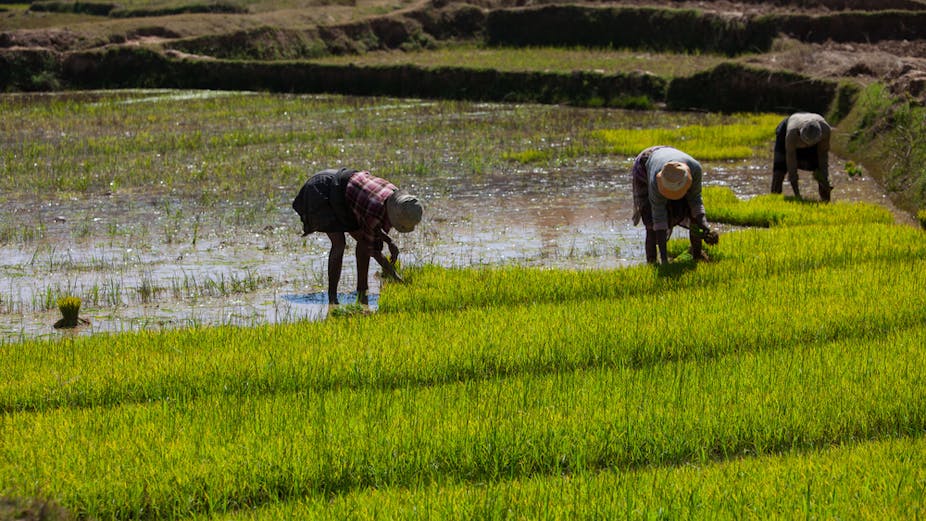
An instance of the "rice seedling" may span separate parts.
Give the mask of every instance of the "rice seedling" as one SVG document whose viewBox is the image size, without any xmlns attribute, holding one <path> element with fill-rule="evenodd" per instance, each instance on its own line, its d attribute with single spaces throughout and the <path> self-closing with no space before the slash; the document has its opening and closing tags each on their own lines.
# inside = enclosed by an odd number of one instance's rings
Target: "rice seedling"
<svg viewBox="0 0 926 521">
<path fill-rule="evenodd" d="M 177 329 L 79 337 L 68 336 L 3 344 L 0 368 L 0 492 L 11 497 L 43 497 L 87 518 L 474 517 L 774 517 L 784 511 L 808 517 L 916 517 L 925 509 L 922 495 L 926 325 L 926 238 L 920 230 L 893 224 L 889 213 L 868 205 L 803 203 L 776 196 L 739 201 L 727 189 L 705 189 L 709 220 L 766 227 L 727 233 L 710 251 L 713 262 L 581 271 L 504 266 L 464 269 L 407 263 L 402 273 L 409 283 L 383 285 L 378 313 L 346 319 L 257 326 L 248 310 L 230 302 L 223 310 L 223 327 L 206 327 L 198 298 L 220 298 L 272 285 L 274 277 L 256 269 L 182 270 L 168 283 L 128 271 L 144 254 L 103 254 L 89 259 L 36 245 L 33 267 L 107 273 L 91 283 L 47 282 L 35 286 L 36 306 L 69 294 L 109 305 L 164 297 L 190 303 Z M 17 155 L 11 171 L 36 171 L 35 186 L 58 187 L 47 164 L 75 169 L 74 155 L 91 163 L 92 187 L 158 187 L 167 194 L 208 185 L 215 191 L 189 199 L 160 198 L 154 234 L 174 223 L 176 245 L 209 247 L 204 228 L 183 234 L 219 198 L 260 193 L 223 217 L 262 230 L 268 182 L 293 187 L 312 169 L 343 153 L 437 190 L 500 164 L 502 150 L 556 150 L 538 161 L 565 162 L 574 143 L 591 144 L 592 136 L 564 137 L 574 121 L 549 108 L 490 106 L 234 94 L 215 100 L 192 98 L 181 103 L 200 132 L 182 139 L 175 115 L 153 100 L 169 95 L 136 92 L 91 103 L 63 102 L 40 107 L 2 99 L 11 114 L 44 118 L 55 147 L 35 148 L 7 136 L 38 136 L 38 127 L 0 122 L 12 154 L 33 154 L 31 168 Z M 615 112 L 580 120 L 589 130 L 615 128 Z M 715 126 L 726 117 L 680 115 L 681 126 Z M 359 118 L 331 118 L 333 109 L 348 114 L 375 112 L 379 126 Z M 5 189 L 32 190 L 14 175 L 0 179 Z M 583 256 L 583 246 L 569 243 L 553 254 Z M 11 282 L 0 304 L 23 299 Z M 433 172 L 446 164 L 458 164 L 449 180 Z M 414 143 L 423 134 L 439 136 L 434 147 Z M 311 243 L 299 252 L 323 255 L 326 247 Z M 318 274 L 303 272 L 300 279 L 320 287 Z M 237 160 L 245 153 L 265 176 Z M 682 253 L 686 242 L 676 236 L 671 251 Z M 441 140 L 454 133 L 473 139 Z M 641 126 L 655 121 L 640 113 Z M 246 125 L 262 127 L 249 136 Z"/>
<path fill-rule="evenodd" d="M 390 285 L 380 312 L 360 319 L 246 328 L 230 327 L 72 339 L 66 343 L 26 342 L 6 347 L 0 382 L 1 429 L 0 483 L 18 495 L 36 494 L 33 483 L 52 483 L 46 491 L 65 506 L 103 519 L 143 512 L 161 517 L 208 516 L 287 501 L 254 515 L 314 507 L 323 498 L 337 497 L 339 508 L 369 508 L 369 489 L 408 499 L 377 504 L 396 514 L 403 503 L 425 501 L 436 488 L 466 495 L 481 489 L 537 483 L 517 507 L 527 515 L 542 509 L 559 475 L 575 480 L 659 473 L 667 488 L 690 478 L 681 468 L 705 468 L 704 488 L 720 483 L 731 460 L 759 466 L 798 451 L 794 468 L 803 469 L 804 455 L 839 444 L 904 436 L 922 429 L 925 298 L 918 284 L 926 274 L 926 241 L 917 230 L 884 223 L 783 225 L 728 234 L 715 249 L 717 260 L 670 277 L 646 266 L 601 272 L 525 269 L 406 269 L 411 285 Z M 855 497 L 864 482 L 845 484 L 847 496 Z M 711 513 L 730 505 L 711 503 L 696 512 Z M 795 496 L 772 492 L 770 501 L 793 501 Z M 919 502 L 893 502 L 896 508 L 923 508 Z M 624 489 L 635 505 L 649 497 Z M 880 506 L 884 493 L 876 493 L 869 508 Z"/>
<path fill-rule="evenodd" d="M 646 366 L 597 364 L 587 370 L 567 370 L 553 361 L 549 371 L 465 380 L 438 386 L 363 387 L 295 390 L 255 387 L 252 379 L 239 380 L 237 385 L 194 398 L 179 391 L 185 383 L 178 379 L 159 390 L 161 400 L 105 407 L 47 409 L 26 413 L 8 413 L 1 427 L 7 454 L 34 454 L 25 465 L 6 457 L 0 465 L 0 479 L 19 494 L 30 494 L 35 482 L 49 483 L 47 491 L 66 505 L 96 517 L 125 517 L 131 512 L 157 511 L 161 517 L 181 517 L 196 513 L 213 514 L 290 499 L 340 496 L 373 488 L 383 490 L 457 484 L 502 483 L 512 480 L 652 468 L 708 467 L 735 458 L 771 457 L 790 451 L 814 451 L 840 444 L 910 435 L 926 426 L 919 404 L 924 400 L 923 327 L 918 325 L 885 336 L 879 332 L 864 337 L 791 343 L 789 348 L 766 350 L 742 344 L 740 349 L 712 359 L 671 361 Z M 261 361 L 251 367 L 283 372 L 290 371 Z M 328 321 L 350 330 L 363 321 Z M 162 349 L 183 349 L 169 342 Z"/>
<path fill-rule="evenodd" d="M 716 186 L 704 187 L 703 194 L 709 220 L 720 223 L 739 225 L 766 227 L 780 225 L 799 225 L 837 223 L 841 225 L 856 223 L 893 223 L 893 217 L 887 209 L 881 206 L 867 203 L 836 202 L 828 204 L 806 201 L 793 201 L 779 194 L 764 194 L 745 201 L 738 199 L 729 188 Z"/>
<path fill-rule="evenodd" d="M 920 210 L 917 214 L 917 218 L 920 224 L 923 229 L 926 229 L 926 209 L 922 210 Z"/>
<path fill-rule="evenodd" d="M 633 157 L 646 148 L 655 144 L 669 145 L 683 150 L 702 161 L 741 159 L 753 157 L 758 149 L 768 146 L 774 129 L 782 117 L 772 114 L 736 114 L 727 119 L 702 124 L 686 125 L 673 128 L 645 127 L 600 128 L 588 132 L 587 141 L 556 148 L 531 149 L 505 152 L 502 157 L 508 160 L 523 163 L 534 163 L 546 161 L 556 157 L 571 157 L 591 154 Z"/>
<path fill-rule="evenodd" d="M 87 324 L 88 322 L 78 316 L 81 305 L 81 299 L 73 296 L 67 296 L 58 298 L 57 305 L 63 317 L 53 325 L 56 329 L 65 328 L 72 328 L 82 324 Z"/>
<path fill-rule="evenodd" d="M 699 160 L 704 161 L 748 158 L 754 154 L 757 148 L 768 146 L 770 133 L 781 120 L 781 116 L 774 114 L 739 114 L 732 123 L 713 126 L 690 125 L 673 128 L 631 128 L 605 129 L 593 131 L 593 135 L 601 140 L 606 150 L 610 153 L 633 156 L 653 144 L 669 145 L 683 150 Z"/>
<path fill-rule="evenodd" d="M 926 449 L 922 438 L 900 438 L 807 451 L 796 450 L 773 456 L 733 459 L 713 465 L 691 465 L 547 476 L 474 484 L 462 483 L 434 484 L 406 489 L 378 489 L 360 490 L 331 498 L 308 497 L 217 517 L 221 520 L 315 518 L 383 518 L 470 518 L 491 519 L 513 516 L 535 519 L 586 518 L 592 517 L 621 518 L 729 518 L 742 517 L 775 518 L 785 511 L 792 515 L 845 517 L 912 518 L 922 512 L 923 502 L 918 483 L 923 477 L 923 468 L 916 463 Z"/>
</svg>

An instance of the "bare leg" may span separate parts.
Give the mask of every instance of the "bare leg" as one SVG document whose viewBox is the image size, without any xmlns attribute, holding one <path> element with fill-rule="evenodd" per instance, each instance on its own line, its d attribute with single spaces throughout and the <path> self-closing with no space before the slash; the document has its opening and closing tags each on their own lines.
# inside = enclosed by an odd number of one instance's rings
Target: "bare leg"
<svg viewBox="0 0 926 521">
<path fill-rule="evenodd" d="M 772 180 L 771 193 L 778 194 L 782 193 L 784 177 L 785 177 L 786 173 L 785 171 L 773 171 L 773 176 Z"/>
<path fill-rule="evenodd" d="M 706 256 L 703 251 L 702 244 L 702 239 L 700 235 L 695 232 L 693 228 L 689 230 L 690 249 L 689 251 L 693 259 L 697 261 L 706 260 Z"/>
<path fill-rule="evenodd" d="M 821 201 L 828 202 L 831 200 L 831 196 L 832 188 L 828 180 L 828 176 L 824 176 L 823 172 L 817 171 L 814 172 L 814 176 L 818 183 L 818 189 Z"/>
<path fill-rule="evenodd" d="M 655 235 L 648 227 L 646 230 L 645 247 L 645 251 L 647 263 L 652 264 L 657 264 L 657 243 Z"/>
<path fill-rule="evenodd" d="M 328 258 L 328 294 L 329 304 L 338 304 L 337 291 L 340 278 L 346 241 L 344 233 L 338 232 L 327 234 L 331 242 L 331 247 Z"/>
<path fill-rule="evenodd" d="M 355 254 L 357 269 L 357 292 L 359 302 L 364 305 L 368 304 L 368 298 L 367 294 L 368 288 L 368 273 L 370 261 L 370 243 L 359 239 L 356 244 Z"/>
</svg>

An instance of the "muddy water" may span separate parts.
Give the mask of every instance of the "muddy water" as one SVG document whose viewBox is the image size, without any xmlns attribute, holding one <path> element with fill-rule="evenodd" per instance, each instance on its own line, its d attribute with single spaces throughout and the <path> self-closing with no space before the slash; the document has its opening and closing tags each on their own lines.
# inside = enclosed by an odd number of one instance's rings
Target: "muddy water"
<svg viewBox="0 0 926 521">
<path fill-rule="evenodd" d="M 17 237 L 10 232 L 0 248 L 0 343 L 28 338 L 223 324 L 244 325 L 325 318 L 329 310 L 325 291 L 328 239 L 318 234 L 301 239 L 298 220 L 289 205 L 298 187 L 275 187 L 269 202 L 227 200 L 204 203 L 193 198 L 126 193 L 78 196 L 58 200 L 8 199 L 3 202 L 4 218 L 21 223 L 23 229 L 39 229 L 35 237 Z M 441 181 L 439 188 L 422 182 L 412 187 L 425 201 L 425 219 L 415 232 L 396 236 L 405 265 L 431 263 L 448 266 L 515 263 L 523 265 L 599 269 L 643 262 L 643 228 L 631 226 L 630 158 L 594 158 L 566 167 L 541 170 L 514 164 L 502 171 Z M 757 160 L 705 164 L 705 184 L 728 186 L 744 199 L 768 191 L 768 165 Z M 889 203 L 872 179 L 846 177 L 841 160 L 833 158 L 834 199 Z M 63 294 L 79 295 L 85 303 L 80 315 L 91 324 L 68 332 L 51 328 L 59 316 L 55 301 Z M 342 303 L 354 302 L 354 258 L 346 254 L 339 296 Z M 371 276 L 371 309 L 378 307 L 379 278 Z M 805 194 L 815 194 L 816 188 L 808 176 L 803 177 Z"/>
</svg>

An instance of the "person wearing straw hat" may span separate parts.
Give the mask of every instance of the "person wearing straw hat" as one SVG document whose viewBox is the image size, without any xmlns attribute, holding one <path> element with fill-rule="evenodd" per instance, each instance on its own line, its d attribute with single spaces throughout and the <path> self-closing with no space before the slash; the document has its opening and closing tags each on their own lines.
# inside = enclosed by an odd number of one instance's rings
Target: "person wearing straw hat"
<svg viewBox="0 0 926 521">
<path fill-rule="evenodd" d="M 399 253 L 398 248 L 387 233 L 393 228 L 402 233 L 412 232 L 421 219 L 423 210 L 418 198 L 398 188 L 387 180 L 373 176 L 369 172 L 343 168 L 322 170 L 311 177 L 301 189 L 292 204 L 303 224 L 303 237 L 314 232 L 325 232 L 332 243 L 328 258 L 328 299 L 330 304 L 338 304 L 337 292 L 346 242 L 345 233 L 349 233 L 356 241 L 357 286 L 358 302 L 367 305 L 368 275 L 369 263 L 371 256 L 381 266 L 386 276 L 402 281 L 395 268 Z M 383 244 L 388 245 L 391 258 L 387 259 L 382 254 Z"/>
<path fill-rule="evenodd" d="M 647 263 L 654 264 L 658 262 L 668 263 L 667 244 L 668 236 L 674 226 L 681 226 L 689 229 L 690 253 L 695 260 L 708 260 L 707 256 L 703 250 L 702 241 L 715 245 L 719 236 L 708 224 L 701 194 L 702 168 L 699 162 L 686 153 L 670 146 L 655 146 L 646 149 L 636 157 L 631 173 L 634 204 L 633 224 L 637 225 L 642 220 L 646 228 L 645 249 Z"/>
<path fill-rule="evenodd" d="M 830 201 L 832 187 L 829 182 L 828 157 L 830 145 L 831 127 L 820 114 L 799 112 L 786 117 L 777 127 L 775 132 L 776 136 L 773 155 L 773 173 L 771 193 L 782 193 L 783 181 L 786 173 L 795 197 L 800 198 L 798 169 L 812 171 L 814 179 L 818 182 L 818 191 L 822 201 Z"/>
</svg>

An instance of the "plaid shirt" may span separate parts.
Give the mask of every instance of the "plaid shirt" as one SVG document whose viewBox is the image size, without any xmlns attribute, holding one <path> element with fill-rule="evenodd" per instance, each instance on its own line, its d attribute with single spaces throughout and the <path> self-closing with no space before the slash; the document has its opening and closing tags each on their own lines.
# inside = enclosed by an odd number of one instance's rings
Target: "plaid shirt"
<svg viewBox="0 0 926 521">
<path fill-rule="evenodd" d="M 397 190 L 396 186 L 383 179 L 373 176 L 368 171 L 361 171 L 352 175 L 346 189 L 346 199 L 354 214 L 360 227 L 359 234 L 372 245 L 382 240 L 381 235 L 389 231 L 391 227 L 386 210 L 386 200 Z"/>
</svg>

